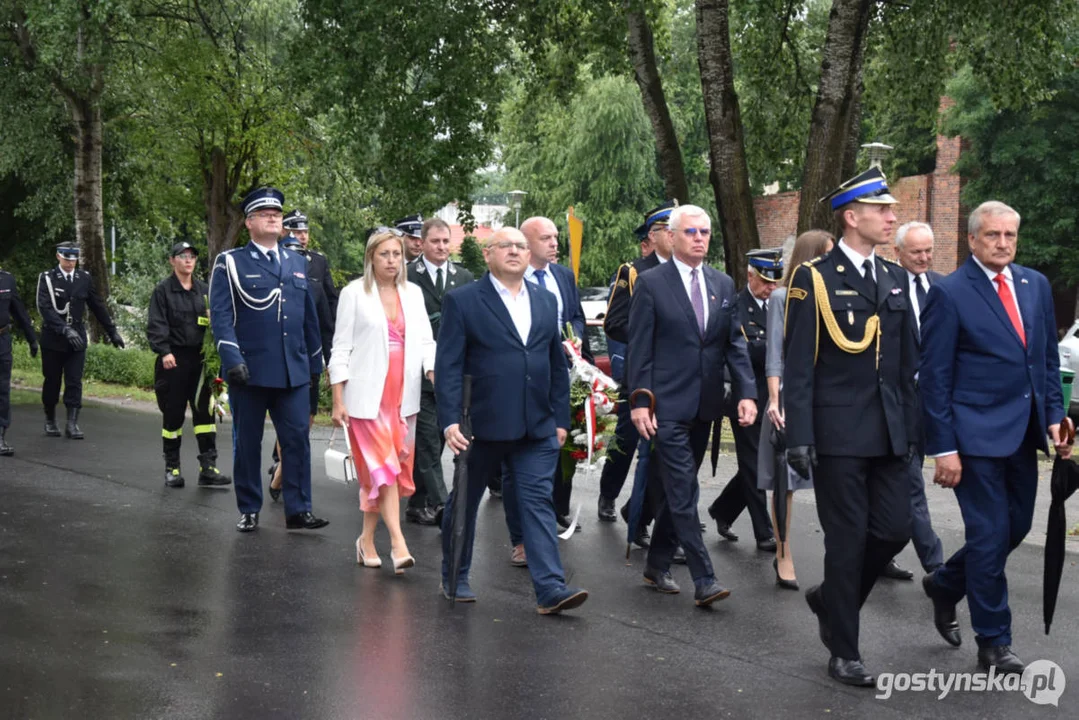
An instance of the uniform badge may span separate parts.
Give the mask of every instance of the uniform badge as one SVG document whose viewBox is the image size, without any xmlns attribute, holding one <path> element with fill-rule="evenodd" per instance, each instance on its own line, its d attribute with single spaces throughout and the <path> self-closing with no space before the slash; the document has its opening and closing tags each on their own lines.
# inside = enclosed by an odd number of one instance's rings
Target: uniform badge
<svg viewBox="0 0 1079 720">
<path fill-rule="evenodd" d="M 838 265 L 836 268 L 837 272 L 839 272 L 841 273 L 845 271 L 845 267 L 842 265 Z"/>
<path fill-rule="evenodd" d="M 423 264 L 422 262 L 417 265 L 416 270 L 418 274 L 422 274 L 426 272 L 426 268 L 424 262 Z"/>
<path fill-rule="evenodd" d="M 263 276 L 260 274 L 246 274 L 244 277 L 248 279 L 251 278 L 260 278 Z"/>
<path fill-rule="evenodd" d="M 249 252 L 252 258 L 257 260 L 258 258 L 258 252 L 253 250 Z"/>
<path fill-rule="evenodd" d="M 890 292 L 892 295 L 896 295 L 901 294 L 902 290 L 900 287 L 893 287 Z"/>
<path fill-rule="evenodd" d="M 1020 282 L 1023 284 L 1028 284 L 1028 280 L 1025 278 L 1021 278 Z"/>
<path fill-rule="evenodd" d="M 622 288 L 626 288 L 629 286 L 628 285 L 627 281 L 623 280 L 618 280 L 617 282 L 617 286 Z"/>
<path fill-rule="evenodd" d="M 859 293 L 855 290 L 844 290 L 838 289 L 833 293 L 837 296 L 857 296 Z"/>
<path fill-rule="evenodd" d="M 848 310 L 848 324 L 853 327 L 854 321 L 854 316 L 853 311 Z"/>
<path fill-rule="evenodd" d="M 303 279 L 305 279 L 305 274 L 300 272 L 294 272 L 293 275 L 298 278 Z"/>
<path fill-rule="evenodd" d="M 799 301 L 804 300 L 808 294 L 806 290 L 799 288 L 790 288 L 789 293 L 791 298 Z"/>
</svg>

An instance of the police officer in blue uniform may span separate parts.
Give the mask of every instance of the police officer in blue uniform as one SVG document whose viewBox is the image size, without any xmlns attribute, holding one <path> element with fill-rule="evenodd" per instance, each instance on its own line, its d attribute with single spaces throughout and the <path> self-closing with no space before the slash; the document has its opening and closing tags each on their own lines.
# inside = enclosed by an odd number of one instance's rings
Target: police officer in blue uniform
<svg viewBox="0 0 1079 720">
<path fill-rule="evenodd" d="M 14 454 L 14 449 L 6 443 L 5 436 L 11 421 L 10 410 L 10 382 L 12 366 L 12 343 L 13 321 L 20 326 L 29 344 L 32 357 L 36 357 L 38 350 L 37 338 L 29 316 L 18 294 L 14 276 L 10 273 L 0 270 L 0 456 L 9 456 Z"/>
<path fill-rule="evenodd" d="M 235 425 L 234 481 L 240 518 L 236 528 L 243 533 L 257 529 L 262 501 L 260 455 L 266 412 L 270 412 L 282 450 L 286 523 L 287 529 L 317 529 L 329 523 L 311 513 L 311 467 L 308 428 L 310 408 L 308 393 L 311 376 L 321 373 L 323 364 L 317 312 L 307 277 L 307 261 L 303 256 L 278 246 L 282 225 L 283 193 L 273 188 L 258 188 L 243 198 L 242 207 L 251 240 L 246 246 L 222 253 L 215 260 L 210 283 L 211 325 L 227 379 Z"/>
</svg>

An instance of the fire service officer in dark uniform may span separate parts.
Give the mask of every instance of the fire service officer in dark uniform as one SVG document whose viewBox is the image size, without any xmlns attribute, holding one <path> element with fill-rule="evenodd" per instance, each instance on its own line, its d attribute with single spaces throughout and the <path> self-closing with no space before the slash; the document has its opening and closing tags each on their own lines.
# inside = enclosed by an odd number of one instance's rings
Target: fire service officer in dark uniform
<svg viewBox="0 0 1079 720">
<path fill-rule="evenodd" d="M 18 294 L 14 276 L 10 273 L 0 270 L 0 456 L 9 456 L 14 454 L 14 448 L 7 444 L 5 436 L 11 421 L 10 404 L 10 382 L 12 366 L 12 343 L 13 321 L 21 328 L 29 344 L 32 357 L 36 357 L 38 350 L 37 336 L 34 331 L 31 320 Z"/>
<path fill-rule="evenodd" d="M 46 419 L 44 429 L 46 435 L 59 437 L 61 433 L 56 424 L 55 409 L 60 396 L 61 378 L 64 384 L 63 402 L 67 410 L 66 437 L 81 440 L 84 436 L 77 423 L 81 407 L 82 385 L 87 339 L 84 317 L 87 305 L 104 329 L 111 343 L 119 348 L 124 348 L 124 343 L 111 318 L 105 305 L 96 292 L 90 273 L 76 268 L 80 253 L 78 243 L 65 242 L 56 246 L 59 266 L 39 274 L 37 290 L 37 307 L 43 321 L 41 340 L 43 381 L 42 398 Z"/>
<path fill-rule="evenodd" d="M 180 452 L 186 407 L 191 406 L 200 469 L 198 480 L 199 486 L 221 486 L 230 484 L 232 480 L 217 469 L 216 429 L 213 415 L 209 407 L 212 389 L 206 376 L 203 343 L 209 323 L 207 284 L 193 276 L 197 258 L 197 250 L 187 242 L 179 242 L 173 246 L 169 257 L 174 273 L 154 287 L 150 302 L 146 334 L 151 348 L 158 356 L 155 366 L 154 387 L 159 409 L 162 413 L 162 432 L 166 487 L 182 488 L 185 482 L 180 470 Z"/>
<path fill-rule="evenodd" d="M 830 651 L 829 676 L 844 684 L 873 688 L 876 682 L 863 665 L 858 648 L 860 610 L 881 572 L 910 537 L 911 516 L 909 460 L 918 447 L 914 378 L 917 367 L 917 351 L 905 271 L 898 265 L 876 255 L 875 248 L 891 241 L 896 225 L 893 197 L 879 168 L 872 168 L 843 184 L 827 197 L 843 235 L 834 250 L 797 268 L 788 289 L 784 378 L 787 456 L 789 466 L 806 478 L 812 465 L 818 514 L 825 538 L 824 582 L 806 591 L 807 602 L 818 619 L 821 640 Z"/>
</svg>

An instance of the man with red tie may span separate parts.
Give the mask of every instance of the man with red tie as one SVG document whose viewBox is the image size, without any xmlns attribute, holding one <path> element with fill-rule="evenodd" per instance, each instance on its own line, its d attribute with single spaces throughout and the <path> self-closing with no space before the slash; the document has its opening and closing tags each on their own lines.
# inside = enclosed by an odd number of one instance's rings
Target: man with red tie
<svg viewBox="0 0 1079 720">
<path fill-rule="evenodd" d="M 1021 673 L 1025 666 L 1011 650 L 1011 617 L 1004 571 L 1007 557 L 1030 530 L 1038 481 L 1037 450 L 1048 453 L 1047 434 L 1062 457 L 1069 457 L 1071 447 L 1061 442 L 1060 424 L 1064 416 L 1053 302 L 1049 283 L 1042 274 L 1014 263 L 1020 217 L 1013 208 L 992 200 L 977 207 L 969 218 L 968 237 L 972 255 L 957 271 L 930 287 L 922 318 L 920 385 L 926 434 L 926 455 L 936 459 L 935 483 L 954 489 L 964 518 L 966 544 L 940 567 L 923 579 L 923 586 L 934 605 L 934 625 L 947 642 L 958 647 L 961 641 L 954 607 L 966 595 L 978 647 L 980 667 L 1004 673 Z"/>
</svg>

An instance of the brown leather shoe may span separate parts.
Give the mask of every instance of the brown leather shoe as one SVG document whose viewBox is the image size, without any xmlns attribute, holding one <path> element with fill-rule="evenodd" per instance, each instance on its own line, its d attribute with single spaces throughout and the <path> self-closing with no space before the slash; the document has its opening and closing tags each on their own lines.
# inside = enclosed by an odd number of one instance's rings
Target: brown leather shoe
<svg viewBox="0 0 1079 720">
<path fill-rule="evenodd" d="M 514 546 L 511 552 L 511 564 L 515 567 L 527 567 L 527 561 L 524 544 L 519 544 Z"/>
</svg>

